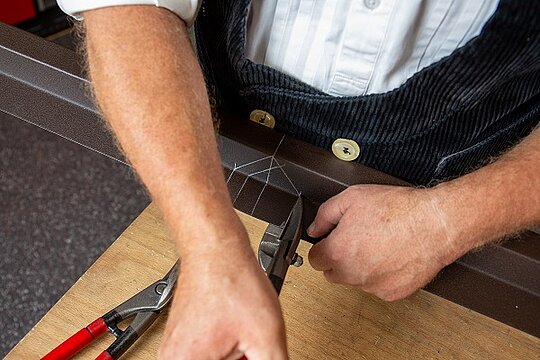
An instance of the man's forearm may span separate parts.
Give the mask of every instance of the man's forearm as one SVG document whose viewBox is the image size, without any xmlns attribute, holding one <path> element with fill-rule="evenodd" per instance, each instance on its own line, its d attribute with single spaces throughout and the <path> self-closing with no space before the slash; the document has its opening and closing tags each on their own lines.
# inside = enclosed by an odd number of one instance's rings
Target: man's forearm
<svg viewBox="0 0 540 360">
<path fill-rule="evenodd" d="M 85 13 L 86 34 L 90 75 L 96 97 L 104 115 L 114 131 L 125 153 L 163 212 L 165 218 L 178 242 L 178 249 L 181 255 L 203 251 L 219 242 L 243 242 L 236 233 L 227 234 L 227 229 L 239 229 L 230 225 L 237 222 L 229 200 L 223 178 L 203 76 L 190 43 L 184 22 L 168 11 L 151 6 L 108 7 Z M 199 237 L 205 241 L 198 242 L 194 236 Z"/>
<path fill-rule="evenodd" d="M 440 210 L 442 219 L 447 225 L 449 236 L 454 242 L 455 256 L 460 256 L 471 249 L 540 223 L 540 130 L 537 129 L 517 146 L 494 162 L 472 173 L 452 181 L 441 184 L 432 189 L 434 204 Z"/>
</svg>

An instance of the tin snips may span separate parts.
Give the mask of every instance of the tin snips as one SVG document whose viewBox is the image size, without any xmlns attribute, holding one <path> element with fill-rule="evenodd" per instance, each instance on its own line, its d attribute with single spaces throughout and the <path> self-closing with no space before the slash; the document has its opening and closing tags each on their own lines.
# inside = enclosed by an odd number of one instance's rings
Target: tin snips
<svg viewBox="0 0 540 360">
<path fill-rule="evenodd" d="M 258 250 L 258 256 L 260 265 L 269 278 L 278 294 L 280 293 L 287 271 L 290 265 L 297 266 L 301 266 L 303 262 L 302 257 L 297 254 L 297 250 L 303 230 L 303 198 L 299 196 L 286 221 L 280 226 L 269 224 L 260 243 Z"/>
</svg>

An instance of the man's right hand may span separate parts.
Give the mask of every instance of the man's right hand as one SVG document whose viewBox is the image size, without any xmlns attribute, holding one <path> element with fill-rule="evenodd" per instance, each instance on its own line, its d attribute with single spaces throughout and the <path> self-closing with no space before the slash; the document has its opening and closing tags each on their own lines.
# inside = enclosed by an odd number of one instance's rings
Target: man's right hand
<svg viewBox="0 0 540 360">
<path fill-rule="evenodd" d="M 164 360 L 187 359 L 240 359 L 244 354 L 249 360 L 270 359 L 287 359 L 287 354 L 284 325 L 277 296 L 275 291 L 257 263 L 253 254 L 240 254 L 235 250 L 224 249 L 220 254 L 208 254 L 202 258 L 194 259 L 183 259 L 176 291 L 158 358 Z"/>
</svg>

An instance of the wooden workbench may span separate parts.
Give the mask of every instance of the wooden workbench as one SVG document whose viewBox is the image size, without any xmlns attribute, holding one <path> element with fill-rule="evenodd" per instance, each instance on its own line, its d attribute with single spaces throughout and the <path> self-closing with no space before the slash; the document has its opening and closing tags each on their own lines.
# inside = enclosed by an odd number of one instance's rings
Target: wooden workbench
<svg viewBox="0 0 540 360">
<path fill-rule="evenodd" d="M 326 282 L 322 274 L 313 270 L 307 262 L 302 267 L 290 269 L 280 297 L 286 321 L 289 351 L 292 359 L 532 359 L 540 359 L 540 339 L 527 334 L 426 292 L 421 291 L 407 299 L 392 303 L 386 303 L 355 289 Z M 43 355 L 66 338 L 102 314 L 164 275 L 173 263 L 176 256 L 158 211 L 151 204 L 10 353 L 6 359 L 35 359 Z M 125 359 L 154 359 L 167 316 L 162 316 L 126 354 Z M 257 246 L 267 224 L 254 218 L 241 214 L 253 245 Z M 105 335 L 79 355 L 76 359 L 92 359 L 112 342 L 112 336 Z M 306 258 L 309 244 L 301 242 L 298 252 Z"/>
</svg>

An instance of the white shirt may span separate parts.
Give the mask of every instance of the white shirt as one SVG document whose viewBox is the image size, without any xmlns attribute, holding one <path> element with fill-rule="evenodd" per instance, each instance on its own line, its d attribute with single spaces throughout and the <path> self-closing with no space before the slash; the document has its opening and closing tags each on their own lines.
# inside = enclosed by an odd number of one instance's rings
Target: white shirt
<svg viewBox="0 0 540 360">
<path fill-rule="evenodd" d="M 246 56 L 253 61 L 267 65 L 297 78 L 329 94 L 336 96 L 354 96 L 386 92 L 398 87 L 417 72 L 447 56 L 477 35 L 496 9 L 500 0 L 266 0 L 252 0 L 248 22 Z M 194 19 L 201 0 L 100 0 L 96 1 L 78 0 L 58 0 L 59 5 L 69 14 L 76 15 L 82 11 L 112 5 L 151 4 L 168 8 L 190 24 Z"/>
</svg>

